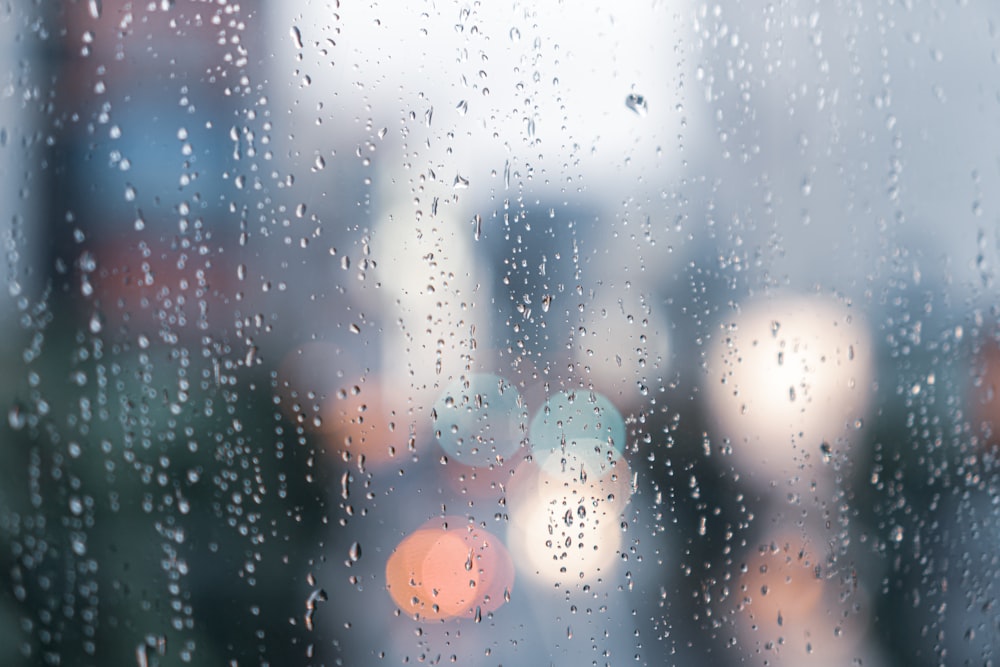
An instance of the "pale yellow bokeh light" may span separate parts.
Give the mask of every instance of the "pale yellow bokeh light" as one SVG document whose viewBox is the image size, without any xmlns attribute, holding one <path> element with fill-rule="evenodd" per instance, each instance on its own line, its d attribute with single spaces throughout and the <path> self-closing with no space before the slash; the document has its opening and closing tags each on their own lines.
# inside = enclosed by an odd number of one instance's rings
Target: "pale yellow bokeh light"
<svg viewBox="0 0 1000 667">
<path fill-rule="evenodd" d="M 855 311 L 824 297 L 794 297 L 752 303 L 731 321 L 723 324 L 705 359 L 708 372 L 707 401 L 718 434 L 729 438 L 738 469 L 761 481 L 790 477 L 824 456 L 846 452 L 863 424 L 873 392 L 873 344 L 867 328 Z"/>
<path fill-rule="evenodd" d="M 594 584 L 607 577 L 619 556 L 623 540 L 621 525 L 622 513 L 630 498 L 631 488 L 629 468 L 623 457 L 588 472 L 587 460 L 566 452 L 554 451 L 546 454 L 541 461 L 523 463 L 511 492 L 511 519 L 508 529 L 508 543 L 515 562 L 538 585 L 546 587 L 556 584 Z"/>
</svg>

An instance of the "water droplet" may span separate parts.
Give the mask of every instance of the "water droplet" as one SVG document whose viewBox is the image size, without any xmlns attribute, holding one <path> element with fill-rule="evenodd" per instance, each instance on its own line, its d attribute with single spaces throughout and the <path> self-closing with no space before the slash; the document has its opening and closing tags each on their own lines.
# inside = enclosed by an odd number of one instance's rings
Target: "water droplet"
<svg viewBox="0 0 1000 667">
<path fill-rule="evenodd" d="M 453 184 L 455 189 L 465 189 L 469 187 L 469 180 L 459 174 L 456 174 Z"/>
<path fill-rule="evenodd" d="M 357 562 L 361 558 L 362 552 L 361 546 L 359 542 L 354 542 L 349 549 L 348 554 L 351 562 Z"/>
<path fill-rule="evenodd" d="M 625 101 L 627 108 L 641 116 L 645 116 L 648 111 L 648 107 L 646 99 L 641 95 L 633 93 L 627 96 Z"/>
<path fill-rule="evenodd" d="M 465 100 L 461 100 L 456 106 L 456 110 L 458 111 L 459 115 L 464 116 L 468 113 L 468 102 Z"/>
<path fill-rule="evenodd" d="M 10 409 L 8 413 L 8 419 L 10 427 L 14 430 L 20 430 L 26 425 L 26 416 L 24 408 L 19 404 L 15 404 Z"/>
<path fill-rule="evenodd" d="M 898 525 L 892 528 L 890 536 L 893 542 L 899 543 L 903 540 L 904 534 L 903 528 Z"/>
<path fill-rule="evenodd" d="M 290 34 L 297 49 L 303 49 L 303 43 L 301 33 L 298 27 L 293 25 L 290 29 Z"/>
<path fill-rule="evenodd" d="M 88 0 L 88 9 L 90 14 L 92 18 L 97 19 L 101 18 L 102 10 L 102 0 Z"/>
<path fill-rule="evenodd" d="M 328 596 L 325 590 L 321 588 L 313 591 L 309 596 L 306 602 L 306 613 L 304 619 L 307 630 L 312 631 L 314 628 L 314 616 L 319 604 L 328 600 Z"/>
<path fill-rule="evenodd" d="M 509 35 L 511 42 L 516 43 L 520 41 L 521 35 L 520 30 L 516 27 L 512 27 L 509 32 Z"/>
</svg>

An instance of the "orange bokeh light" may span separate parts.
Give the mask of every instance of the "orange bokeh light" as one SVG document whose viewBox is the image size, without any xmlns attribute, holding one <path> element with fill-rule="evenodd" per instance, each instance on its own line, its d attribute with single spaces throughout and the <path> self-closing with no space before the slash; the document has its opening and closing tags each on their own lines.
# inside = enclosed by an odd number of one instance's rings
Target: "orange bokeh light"
<svg viewBox="0 0 1000 667">
<path fill-rule="evenodd" d="M 346 376 L 337 369 L 344 363 L 341 349 L 329 342 L 310 342 L 288 351 L 278 369 L 276 391 L 281 409 L 287 418 L 321 439 L 327 451 L 342 459 L 364 456 L 367 465 L 387 464 L 400 461 L 415 450 L 420 439 L 411 433 L 409 417 L 397 413 L 390 407 L 394 403 L 377 375 Z"/>
<path fill-rule="evenodd" d="M 514 567 L 507 549 L 498 538 L 487 531 L 468 524 L 465 519 L 454 517 L 444 521 L 434 520 L 426 523 L 404 539 L 389 558 L 386 568 L 386 587 L 398 607 L 408 615 L 427 620 L 469 617 L 494 611 L 505 602 L 513 585 Z"/>
</svg>

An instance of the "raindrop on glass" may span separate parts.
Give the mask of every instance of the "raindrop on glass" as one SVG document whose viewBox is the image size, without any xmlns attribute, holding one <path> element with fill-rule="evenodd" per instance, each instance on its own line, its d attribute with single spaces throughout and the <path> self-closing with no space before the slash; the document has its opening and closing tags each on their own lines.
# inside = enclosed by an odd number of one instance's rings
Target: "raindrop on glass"
<svg viewBox="0 0 1000 667">
<path fill-rule="evenodd" d="M 626 106 L 631 110 L 641 116 L 645 116 L 648 111 L 648 107 L 646 99 L 641 95 L 633 93 L 627 96 L 625 102 Z"/>
</svg>

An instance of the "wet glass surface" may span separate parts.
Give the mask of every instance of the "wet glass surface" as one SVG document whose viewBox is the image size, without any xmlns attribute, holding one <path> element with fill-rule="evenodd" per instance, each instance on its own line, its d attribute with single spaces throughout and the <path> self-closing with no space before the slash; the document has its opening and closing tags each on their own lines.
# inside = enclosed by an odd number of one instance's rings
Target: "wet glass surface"
<svg viewBox="0 0 1000 667">
<path fill-rule="evenodd" d="M 997 9 L 985 2 L 914 3 L 893 1 L 748 3 L 284 2 L 214 0 L 9 2 L 0 8 L 0 202 L 6 288 L 0 307 L 3 419 L 0 517 L 0 665 L 25 665 L 976 665 L 993 664 L 998 643 L 998 505 L 1000 181 Z"/>
</svg>

